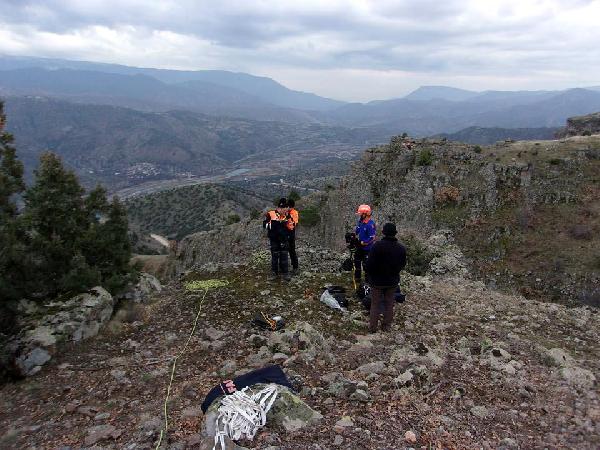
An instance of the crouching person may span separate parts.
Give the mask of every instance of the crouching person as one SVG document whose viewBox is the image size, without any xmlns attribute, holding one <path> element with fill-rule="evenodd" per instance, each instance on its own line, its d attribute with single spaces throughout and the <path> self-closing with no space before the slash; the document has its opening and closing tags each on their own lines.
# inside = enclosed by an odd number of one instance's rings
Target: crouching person
<svg viewBox="0 0 600 450">
<path fill-rule="evenodd" d="M 390 331 L 394 315 L 395 292 L 400 280 L 399 273 L 406 265 L 406 249 L 395 237 L 397 233 L 396 226 L 391 223 L 386 223 L 382 229 L 384 237 L 373 244 L 366 262 L 366 269 L 368 273 L 371 286 L 372 301 L 370 310 L 369 333 L 376 333 L 381 309 L 380 305 L 382 301 L 384 305 L 383 321 L 381 325 L 382 331 Z"/>
</svg>

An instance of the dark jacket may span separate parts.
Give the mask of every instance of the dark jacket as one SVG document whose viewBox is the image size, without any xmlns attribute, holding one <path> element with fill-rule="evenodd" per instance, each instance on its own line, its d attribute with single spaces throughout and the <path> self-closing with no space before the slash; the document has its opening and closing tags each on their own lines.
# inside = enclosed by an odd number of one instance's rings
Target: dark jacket
<svg viewBox="0 0 600 450">
<path fill-rule="evenodd" d="M 369 275 L 370 285 L 377 287 L 389 287 L 398 285 L 399 281 L 399 272 L 406 266 L 406 248 L 395 238 L 386 236 L 374 243 L 370 251 L 366 264 L 366 270 Z"/>
<path fill-rule="evenodd" d="M 281 242 L 287 242 L 289 235 L 289 231 L 287 225 L 288 218 L 285 216 L 279 214 L 273 210 L 266 213 L 263 222 L 263 228 L 267 229 L 268 234 L 268 238 L 272 241 Z"/>
</svg>

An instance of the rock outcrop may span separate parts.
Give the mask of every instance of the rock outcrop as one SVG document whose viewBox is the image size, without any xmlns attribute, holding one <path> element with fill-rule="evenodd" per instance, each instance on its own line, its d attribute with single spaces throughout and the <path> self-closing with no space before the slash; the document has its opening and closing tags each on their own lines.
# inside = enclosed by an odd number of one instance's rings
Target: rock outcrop
<svg viewBox="0 0 600 450">
<path fill-rule="evenodd" d="M 600 134 L 600 112 L 592 114 L 568 118 L 566 127 L 561 130 L 557 133 L 557 137 L 561 138 L 573 136 L 582 136 Z"/>
<path fill-rule="evenodd" d="M 77 342 L 96 335 L 103 324 L 109 320 L 113 312 L 115 302 L 110 293 L 101 287 L 95 287 L 86 293 L 80 294 L 65 302 L 58 302 L 38 307 L 32 302 L 22 301 L 22 309 L 29 311 L 30 317 L 24 321 L 30 321 L 30 327 L 8 345 L 10 351 L 14 356 L 14 368 L 18 375 L 25 376 L 33 375 L 41 370 L 41 366 L 48 362 L 56 351 L 58 344 L 69 342 Z M 41 314 L 42 318 L 36 321 L 34 314 Z"/>
<path fill-rule="evenodd" d="M 64 302 L 58 301 L 43 305 L 32 301 L 22 300 L 19 305 L 22 315 L 23 331 L 8 344 L 9 371 L 18 376 L 30 376 L 36 374 L 59 350 L 60 345 L 71 342 L 78 342 L 97 335 L 101 328 L 111 319 L 118 300 L 139 303 L 147 302 L 151 295 L 162 290 L 162 285 L 153 275 L 142 273 L 138 282 L 118 298 L 114 297 L 101 286 L 95 287 Z"/>
</svg>

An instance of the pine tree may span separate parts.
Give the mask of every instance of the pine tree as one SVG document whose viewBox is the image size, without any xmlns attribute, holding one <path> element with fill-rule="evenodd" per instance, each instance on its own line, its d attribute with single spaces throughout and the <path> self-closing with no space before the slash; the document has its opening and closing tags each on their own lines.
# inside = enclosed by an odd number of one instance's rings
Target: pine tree
<svg viewBox="0 0 600 450">
<path fill-rule="evenodd" d="M 31 236 L 30 251 L 34 257 L 34 265 L 33 270 L 36 275 L 37 284 L 34 290 L 41 294 L 57 294 L 61 289 L 61 280 L 71 269 L 71 263 L 78 252 L 78 243 L 88 227 L 88 223 L 83 198 L 84 191 L 73 172 L 65 169 L 59 157 L 51 152 L 41 154 L 39 167 L 35 172 L 35 184 L 25 192 L 25 221 Z"/>
<path fill-rule="evenodd" d="M 17 215 L 18 208 L 14 198 L 24 190 L 23 173 L 23 165 L 17 158 L 12 135 L 4 131 L 4 127 L 6 119 L 3 110 L 3 105 L 0 101 L 0 244 L 0 301 L 18 298 L 23 292 L 23 282 L 22 278 L 24 273 L 23 262 L 24 250 L 21 238 L 19 219 Z M 3 317 L 7 316 L 0 312 Z"/>
<path fill-rule="evenodd" d="M 129 279 L 132 269 L 129 264 L 131 256 L 131 245 L 128 233 L 128 223 L 126 211 L 124 207 L 116 196 L 109 205 L 103 206 L 101 212 L 106 212 L 106 216 L 101 220 L 95 220 L 91 225 L 82 244 L 82 248 L 88 264 L 92 267 L 96 267 L 100 272 L 103 284 L 109 291 L 113 292 L 124 285 Z M 98 192 L 97 198 L 92 201 L 100 201 L 96 204 L 105 205 Z"/>
</svg>

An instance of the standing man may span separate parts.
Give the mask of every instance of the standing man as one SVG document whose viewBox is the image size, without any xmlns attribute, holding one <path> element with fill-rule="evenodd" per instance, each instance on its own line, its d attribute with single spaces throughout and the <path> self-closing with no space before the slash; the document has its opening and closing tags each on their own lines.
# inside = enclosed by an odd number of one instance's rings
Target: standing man
<svg viewBox="0 0 600 450">
<path fill-rule="evenodd" d="M 368 276 L 368 271 L 366 267 L 366 263 L 368 258 L 369 252 L 375 240 L 376 232 L 376 227 L 375 223 L 371 218 L 372 211 L 370 206 L 362 203 L 357 210 L 357 214 L 359 217 L 355 232 L 357 240 L 357 245 L 354 254 L 354 265 L 355 269 L 354 276 L 355 280 L 360 282 L 362 274 L 362 267 L 366 271 L 365 278 L 366 280 Z"/>
<path fill-rule="evenodd" d="M 399 282 L 399 272 L 406 266 L 406 248 L 396 240 L 397 229 L 394 223 L 386 223 L 383 228 L 384 237 L 373 245 L 366 263 L 366 269 L 369 275 L 371 286 L 372 299 L 370 311 L 369 332 L 376 333 L 381 309 L 381 301 L 384 305 L 383 321 L 381 325 L 381 331 L 390 331 L 394 314 L 395 292 Z"/>
<path fill-rule="evenodd" d="M 278 202 L 276 209 L 268 211 L 263 222 L 263 227 L 267 229 L 267 233 L 270 243 L 272 276 L 273 280 L 277 279 L 280 274 L 286 282 L 291 279 L 288 272 L 288 258 L 289 232 L 287 226 L 287 202 L 285 198 L 281 198 Z"/>
<path fill-rule="evenodd" d="M 288 241 L 289 254 L 292 266 L 292 274 L 297 275 L 299 268 L 298 257 L 296 251 L 296 228 L 298 224 L 299 220 L 299 212 L 295 208 L 295 201 L 289 197 L 287 202 L 288 210 L 288 217 L 287 226 L 289 233 L 289 243 Z"/>
</svg>

